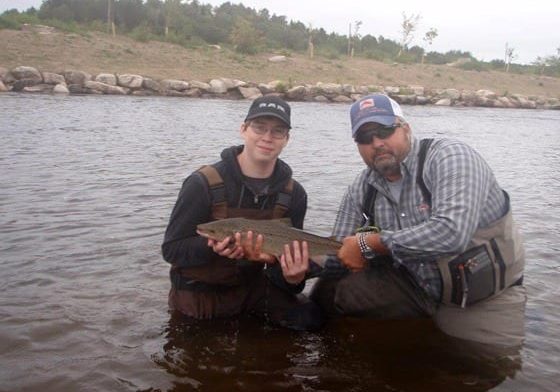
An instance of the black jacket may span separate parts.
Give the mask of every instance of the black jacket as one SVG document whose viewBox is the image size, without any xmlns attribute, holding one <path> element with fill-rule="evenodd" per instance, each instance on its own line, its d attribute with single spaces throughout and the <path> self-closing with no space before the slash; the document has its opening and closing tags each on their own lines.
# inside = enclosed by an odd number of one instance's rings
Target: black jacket
<svg viewBox="0 0 560 392">
<path fill-rule="evenodd" d="M 201 174 L 194 172 L 184 181 L 171 215 L 162 246 L 162 253 L 165 260 L 177 267 L 184 267 L 202 265 L 213 255 L 212 249 L 207 246 L 207 239 L 196 234 L 196 225 L 211 221 L 211 201 L 206 181 Z M 267 194 L 257 197 L 246 184 L 237 160 L 237 156 L 243 149 L 243 145 L 224 149 L 221 155 L 222 160 L 213 165 L 218 171 L 223 179 L 226 192 L 228 207 L 236 207 L 258 209 L 268 209 L 274 206 L 278 192 L 283 190 L 287 182 L 291 178 L 292 170 L 286 163 L 278 159 L 271 178 Z M 301 184 L 294 180 L 291 204 L 286 215 L 291 218 L 293 226 L 297 228 L 302 228 L 307 206 L 307 195 Z"/>
</svg>

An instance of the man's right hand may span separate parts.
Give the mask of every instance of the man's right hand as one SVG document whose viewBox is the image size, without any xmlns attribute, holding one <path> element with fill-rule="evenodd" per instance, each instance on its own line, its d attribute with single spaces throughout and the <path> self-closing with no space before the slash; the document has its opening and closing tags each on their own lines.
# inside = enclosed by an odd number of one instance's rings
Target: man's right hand
<svg viewBox="0 0 560 392">
<path fill-rule="evenodd" d="M 237 245 L 235 241 L 232 243 L 232 237 L 227 237 L 220 241 L 208 238 L 208 246 L 212 248 L 214 252 L 221 256 L 226 257 L 232 259 L 239 259 L 244 256 L 244 252 L 242 247 Z"/>
</svg>

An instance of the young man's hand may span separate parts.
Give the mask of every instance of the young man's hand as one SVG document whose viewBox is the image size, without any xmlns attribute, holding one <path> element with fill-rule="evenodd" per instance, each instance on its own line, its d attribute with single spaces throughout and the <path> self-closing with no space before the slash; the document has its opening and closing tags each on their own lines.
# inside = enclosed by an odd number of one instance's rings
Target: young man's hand
<svg viewBox="0 0 560 392">
<path fill-rule="evenodd" d="M 297 241 L 293 241 L 292 250 L 288 244 L 284 244 L 284 252 L 281 256 L 280 259 L 283 275 L 286 281 L 291 284 L 299 284 L 304 280 L 309 267 L 309 260 L 308 245 L 305 240 L 301 244 Z"/>
<path fill-rule="evenodd" d="M 208 246 L 212 248 L 214 252 L 221 256 L 226 257 L 232 259 L 239 259 L 243 257 L 243 248 L 236 245 L 236 243 L 232 241 L 232 237 L 227 237 L 220 241 L 208 238 Z"/>
<path fill-rule="evenodd" d="M 258 234 L 254 239 L 254 233 L 249 230 L 244 238 L 240 232 L 236 233 L 234 237 L 236 246 L 241 247 L 243 251 L 243 257 L 249 260 L 271 264 L 276 262 L 276 258 L 274 255 L 263 252 L 262 248 L 264 241 L 264 235 Z"/>
</svg>

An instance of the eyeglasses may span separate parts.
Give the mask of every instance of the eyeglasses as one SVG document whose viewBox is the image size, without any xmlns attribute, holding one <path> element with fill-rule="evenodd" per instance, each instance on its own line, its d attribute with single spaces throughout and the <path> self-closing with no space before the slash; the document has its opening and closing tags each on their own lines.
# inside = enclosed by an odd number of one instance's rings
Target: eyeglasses
<svg viewBox="0 0 560 392">
<path fill-rule="evenodd" d="M 282 139 L 287 136 L 289 132 L 289 128 L 279 126 L 270 128 L 263 124 L 251 122 L 249 126 L 256 134 L 260 135 L 264 135 L 270 130 L 272 137 L 276 139 Z"/>
<path fill-rule="evenodd" d="M 403 125 L 401 124 L 394 124 L 390 126 L 383 126 L 361 130 L 359 130 L 354 139 L 356 143 L 361 144 L 371 144 L 374 137 L 381 139 L 385 139 L 389 137 L 394 133 L 396 129 Z"/>
</svg>

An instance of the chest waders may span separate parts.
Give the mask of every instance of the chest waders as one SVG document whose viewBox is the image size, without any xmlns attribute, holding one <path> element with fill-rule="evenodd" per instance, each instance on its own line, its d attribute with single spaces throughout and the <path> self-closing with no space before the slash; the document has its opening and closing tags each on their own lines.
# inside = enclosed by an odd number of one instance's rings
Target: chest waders
<svg viewBox="0 0 560 392">
<path fill-rule="evenodd" d="M 263 268 L 263 264 L 246 261 L 235 261 L 215 254 L 211 259 L 202 265 L 182 268 L 172 267 L 171 276 L 174 288 L 181 290 L 204 291 L 224 291 L 229 287 L 242 285 L 258 274 Z M 211 203 L 211 219 L 216 220 L 237 217 L 242 217 L 250 219 L 273 219 L 285 217 L 291 203 L 293 187 L 293 179 L 289 180 L 283 190 L 277 194 L 277 199 L 272 208 L 264 209 L 241 208 L 228 206 L 226 191 L 223 179 L 215 167 L 209 165 L 201 167 L 198 171 L 206 180 Z"/>
<path fill-rule="evenodd" d="M 442 304 L 453 305 L 463 307 L 494 296 L 511 286 L 518 285 L 522 283 L 525 260 L 524 250 L 521 237 L 512 217 L 509 195 L 504 191 L 508 206 L 508 210 L 506 214 L 488 227 L 477 229 L 466 250 L 462 253 L 440 258 L 436 261 L 442 280 Z M 417 183 L 421 190 L 425 202 L 431 206 L 431 194 L 423 180 L 423 174 L 426 155 L 434 139 L 421 139 L 418 157 Z M 368 218 L 370 224 L 375 225 L 374 209 L 377 190 L 369 184 L 364 201 L 364 213 Z"/>
</svg>

